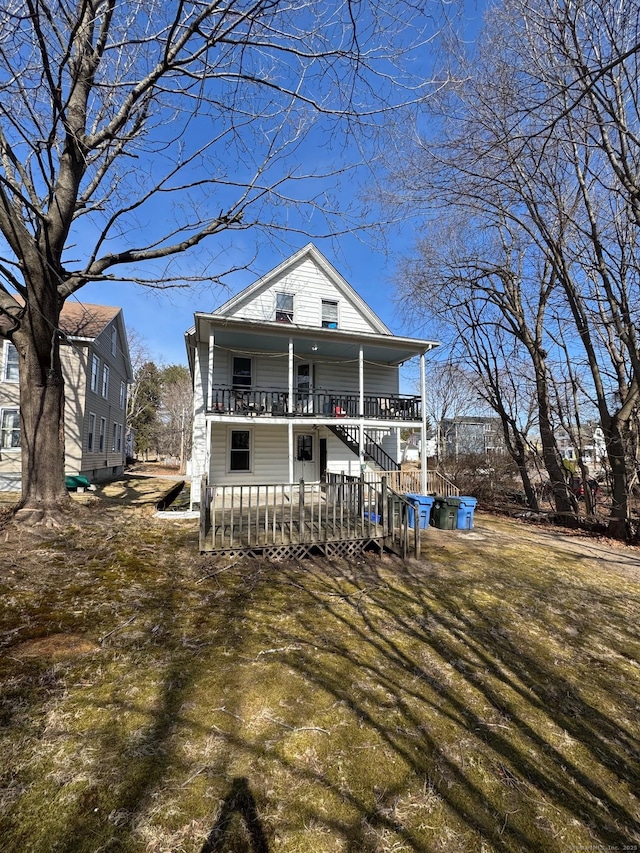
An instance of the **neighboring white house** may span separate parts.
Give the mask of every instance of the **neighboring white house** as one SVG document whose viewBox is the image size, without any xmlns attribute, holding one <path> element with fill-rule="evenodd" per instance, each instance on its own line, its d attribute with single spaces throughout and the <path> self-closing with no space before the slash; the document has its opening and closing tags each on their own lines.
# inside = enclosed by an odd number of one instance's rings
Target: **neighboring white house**
<svg viewBox="0 0 640 853">
<path fill-rule="evenodd" d="M 124 318 L 121 308 L 66 302 L 60 318 L 60 353 L 65 386 L 65 470 L 67 475 L 81 474 L 93 482 L 120 475 L 124 471 L 127 391 L 132 375 Z M 16 491 L 21 488 L 21 445 L 19 399 L 18 353 L 9 339 L 0 337 L 0 490 Z"/>
<path fill-rule="evenodd" d="M 400 464 L 400 428 L 418 430 L 424 440 L 426 433 L 424 356 L 436 343 L 393 335 L 376 314 L 311 243 L 212 313 L 195 313 L 195 324 L 186 334 L 187 351 L 194 382 L 194 424 L 191 468 L 193 501 L 198 501 L 198 483 L 204 476 L 210 484 L 231 485 L 313 482 L 322 479 L 326 472 L 356 474 L 367 468 L 395 470 Z M 417 356 L 421 361 L 421 396 L 400 394 L 400 365 Z"/>
</svg>

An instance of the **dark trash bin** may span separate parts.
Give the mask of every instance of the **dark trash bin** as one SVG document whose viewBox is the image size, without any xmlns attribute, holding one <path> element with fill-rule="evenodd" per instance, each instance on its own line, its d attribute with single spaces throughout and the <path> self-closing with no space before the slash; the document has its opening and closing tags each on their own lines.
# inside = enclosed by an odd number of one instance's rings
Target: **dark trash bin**
<svg viewBox="0 0 640 853">
<path fill-rule="evenodd" d="M 457 529 L 457 514 L 460 503 L 459 498 L 451 497 L 436 497 L 433 506 L 433 522 L 435 527 L 439 529 L 452 530 Z"/>
<path fill-rule="evenodd" d="M 473 529 L 474 523 L 474 511 L 477 504 L 477 499 L 470 496 L 460 496 L 459 498 L 460 504 L 457 511 L 457 529 Z"/>
<path fill-rule="evenodd" d="M 416 513 L 418 518 L 418 522 L 420 529 L 425 529 L 429 527 L 431 513 L 434 500 L 433 496 L 408 493 L 404 495 L 411 504 L 408 508 L 407 515 L 407 526 L 414 528 L 415 526 Z"/>
</svg>

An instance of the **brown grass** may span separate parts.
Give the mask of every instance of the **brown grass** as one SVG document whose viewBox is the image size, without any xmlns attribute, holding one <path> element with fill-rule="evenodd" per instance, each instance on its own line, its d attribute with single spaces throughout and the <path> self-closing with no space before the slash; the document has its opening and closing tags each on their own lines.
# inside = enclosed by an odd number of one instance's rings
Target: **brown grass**
<svg viewBox="0 0 640 853">
<path fill-rule="evenodd" d="M 368 557 L 353 562 L 316 560 L 278 564 L 198 555 L 196 522 L 160 521 L 152 516 L 153 487 L 127 484 L 99 496 L 76 523 L 60 533 L 6 530 L 1 545 L 0 847 L 4 851 L 134 851 L 374 853 L 397 851 L 558 851 L 638 848 L 639 832 L 640 591 L 634 551 L 479 515 L 473 533 L 428 530 L 421 561 Z"/>
</svg>

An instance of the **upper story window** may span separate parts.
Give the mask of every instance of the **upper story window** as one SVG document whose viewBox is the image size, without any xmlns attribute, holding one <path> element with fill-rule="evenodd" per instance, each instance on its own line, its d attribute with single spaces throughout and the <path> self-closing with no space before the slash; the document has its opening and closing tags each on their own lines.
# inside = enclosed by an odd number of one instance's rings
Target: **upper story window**
<svg viewBox="0 0 640 853">
<path fill-rule="evenodd" d="M 111 352 L 114 357 L 117 351 L 117 329 L 114 324 L 111 328 Z"/>
<path fill-rule="evenodd" d="M 121 409 L 125 409 L 126 397 L 126 385 L 124 381 L 120 381 L 119 405 Z"/>
<path fill-rule="evenodd" d="M 98 357 L 95 355 L 93 355 L 91 365 L 91 374 L 90 387 L 92 391 L 97 392 L 98 386 L 98 379 L 100 362 Z"/>
<path fill-rule="evenodd" d="M 235 389 L 242 388 L 249 388 L 252 384 L 252 358 L 233 356 L 233 365 L 232 384 Z"/>
<path fill-rule="evenodd" d="M 104 398 L 108 398 L 109 388 L 109 368 L 106 364 L 103 366 L 102 385 L 102 389 L 101 393 Z"/>
<path fill-rule="evenodd" d="M 334 329 L 338 329 L 338 303 L 334 301 L 322 300 L 322 322 L 321 324 L 323 328 Z"/>
<path fill-rule="evenodd" d="M 18 357 L 18 353 L 16 348 L 10 341 L 6 341 L 4 349 L 4 360 L 2 376 L 3 380 L 7 382 L 18 382 L 19 378 Z"/>
<path fill-rule="evenodd" d="M 280 293 L 276 293 L 276 322 L 293 323 L 294 321 L 294 298 L 293 294 Z"/>
</svg>

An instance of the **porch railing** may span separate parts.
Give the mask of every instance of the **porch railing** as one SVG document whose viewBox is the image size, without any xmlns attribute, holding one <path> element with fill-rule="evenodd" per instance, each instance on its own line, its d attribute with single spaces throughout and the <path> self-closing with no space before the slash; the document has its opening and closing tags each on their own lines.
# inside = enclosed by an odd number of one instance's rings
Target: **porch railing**
<svg viewBox="0 0 640 853">
<path fill-rule="evenodd" d="M 404 556 L 411 552 L 419 554 L 420 527 L 409 528 L 407 523 L 410 504 L 403 496 L 388 488 L 386 481 L 368 484 L 363 477 L 353 477 L 341 474 L 329 474 L 326 482 L 306 483 L 220 486 L 203 483 L 201 496 L 200 551 L 234 552 L 276 551 L 285 555 L 288 549 L 297 554 L 318 547 L 327 551 L 329 544 L 359 542 L 363 545 L 373 541 Z"/>
<path fill-rule="evenodd" d="M 360 412 L 360 398 L 358 393 L 352 394 L 328 390 L 316 390 L 308 392 L 294 391 L 292 399 L 291 413 L 289 409 L 289 394 L 287 390 L 268 388 L 235 388 L 227 386 L 212 387 L 208 408 L 208 414 L 271 416 L 318 416 L 330 418 L 359 417 L 381 420 L 398 420 L 421 421 L 421 397 L 409 395 L 364 395 L 363 412 Z"/>
<path fill-rule="evenodd" d="M 382 471 L 368 470 L 363 473 L 367 483 L 380 483 L 384 477 L 390 488 L 402 494 L 422 494 L 422 471 L 413 469 L 407 470 L 398 469 Z M 440 495 L 446 497 L 459 497 L 459 489 L 442 474 L 434 470 L 427 470 L 426 474 L 427 484 L 426 493 Z"/>
</svg>

